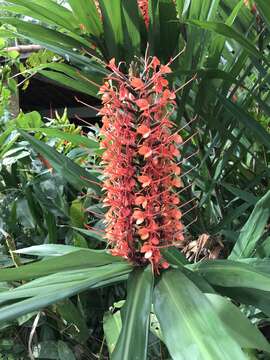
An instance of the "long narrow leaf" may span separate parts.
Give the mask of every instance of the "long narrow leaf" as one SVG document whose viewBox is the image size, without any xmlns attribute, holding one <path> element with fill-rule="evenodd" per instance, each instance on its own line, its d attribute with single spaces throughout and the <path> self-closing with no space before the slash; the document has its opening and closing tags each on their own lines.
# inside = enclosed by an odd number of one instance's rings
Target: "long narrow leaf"
<svg viewBox="0 0 270 360">
<path fill-rule="evenodd" d="M 261 58 L 262 56 L 255 46 L 239 33 L 229 26 L 222 23 L 214 22 L 207 22 L 196 20 L 188 20 L 187 23 L 198 26 L 201 28 L 208 30 L 214 31 L 219 34 L 232 39 L 236 41 L 244 47 L 246 51 L 250 53 L 252 56 L 256 56 L 257 58 Z"/>
<path fill-rule="evenodd" d="M 68 281 L 64 283 L 60 282 L 56 286 L 49 289 L 47 284 L 50 284 L 50 277 L 45 278 L 46 284 L 44 287 L 40 286 L 35 290 L 35 282 L 28 283 L 28 289 L 32 290 L 33 295 L 36 291 L 36 295 L 31 298 L 1 308 L 0 317 L 0 322 L 11 320 L 28 313 L 37 310 L 39 310 L 58 301 L 76 294 L 84 290 L 92 288 L 96 288 L 100 286 L 104 286 L 121 280 L 129 271 L 130 267 L 124 264 L 119 264 L 115 267 L 107 266 L 97 268 L 85 275 L 83 279 L 75 281 Z M 16 298 L 16 290 L 6 292 L 7 296 L 14 294 L 14 298 Z M 5 296 L 5 293 L 1 293 L 2 297 Z M 17 292 L 21 291 L 19 287 Z"/>
<path fill-rule="evenodd" d="M 229 334 L 206 296 L 179 270 L 172 270 L 163 274 L 161 279 L 155 289 L 154 294 L 154 306 L 155 312 L 160 324 L 165 343 L 171 355 L 174 360 L 197 359 L 204 360 L 225 359 L 229 360 L 234 359 L 246 359 L 240 347 Z"/>
<path fill-rule="evenodd" d="M 45 158 L 58 173 L 61 174 L 64 179 L 72 184 L 75 188 L 80 189 L 83 187 L 87 187 L 91 188 L 97 192 L 100 192 L 100 188 L 97 183 L 98 183 L 98 179 L 92 175 L 84 169 L 65 156 L 59 153 L 53 148 L 32 136 L 28 134 L 22 130 L 18 130 L 22 135 L 31 145 L 34 149 L 36 151 Z"/>
<path fill-rule="evenodd" d="M 152 301 L 153 275 L 150 266 L 144 270 L 134 270 L 128 281 L 128 296 L 124 306 L 121 311 L 123 311 L 123 323 L 121 332 L 114 351 L 112 355 L 112 360 L 127 360 L 131 359 L 138 360 L 146 360 L 148 339 L 150 314 Z"/>
<path fill-rule="evenodd" d="M 223 322 L 228 332 L 232 338 L 236 339 L 242 348 L 250 348 L 257 349 L 269 352 L 270 350 L 270 346 L 267 341 L 262 334 L 245 316 L 240 310 L 227 299 L 218 295 L 212 294 L 206 294 L 208 299 Z"/>
<path fill-rule="evenodd" d="M 255 250 L 258 241 L 262 235 L 268 220 L 270 216 L 270 191 L 268 191 L 257 203 L 249 218 L 246 223 L 242 229 L 235 245 L 228 259 L 234 260 L 238 258 L 245 257 L 250 257 Z"/>
<path fill-rule="evenodd" d="M 0 270 L 0 281 L 6 281 L 27 280 L 54 273 L 54 272 L 59 271 L 76 269 L 80 269 L 104 265 L 120 261 L 121 259 L 117 257 L 114 257 L 104 251 L 100 250 L 80 249 L 80 250 L 60 256 L 51 258 L 47 260 L 40 261 L 22 266 L 18 268 L 7 269 L 7 268 Z"/>
<path fill-rule="evenodd" d="M 269 274 L 260 270 L 262 269 L 258 266 L 259 270 L 258 271 L 255 264 L 251 265 L 246 264 L 242 262 L 229 260 L 208 260 L 194 264 L 186 266 L 197 272 L 204 277 L 207 281 L 213 285 L 225 287 L 229 287 L 250 288 L 267 291 L 270 291 L 270 281 Z"/>
<path fill-rule="evenodd" d="M 86 29 L 89 33 L 94 35 L 98 37 L 102 34 L 102 25 L 97 9 L 93 0 L 69 0 L 69 4 L 71 7 L 74 13 L 77 18 L 77 20 L 82 27 Z"/>
</svg>

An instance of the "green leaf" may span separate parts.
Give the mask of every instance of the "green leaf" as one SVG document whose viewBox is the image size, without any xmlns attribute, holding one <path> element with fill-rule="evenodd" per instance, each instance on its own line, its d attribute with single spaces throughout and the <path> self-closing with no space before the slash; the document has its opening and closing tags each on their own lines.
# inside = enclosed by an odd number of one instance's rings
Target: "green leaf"
<svg viewBox="0 0 270 360">
<path fill-rule="evenodd" d="M 71 227 L 75 230 L 79 232 L 84 235 L 88 236 L 92 238 L 102 242 L 106 242 L 106 240 L 102 235 L 102 231 L 99 231 L 98 227 L 97 230 L 88 230 L 83 228 Z"/>
<path fill-rule="evenodd" d="M 148 1 L 149 21 L 149 27 L 148 32 L 147 30 L 148 36 L 149 48 L 151 55 L 155 55 L 158 52 L 160 39 L 160 24 L 159 20 L 160 16 L 159 11 L 159 1 L 157 0 L 150 0 Z"/>
<path fill-rule="evenodd" d="M 57 233 L 57 227 L 55 215 L 51 212 L 49 211 L 45 211 L 44 214 L 44 219 L 47 227 L 48 235 L 48 242 L 52 244 L 57 242 L 58 238 Z"/>
<path fill-rule="evenodd" d="M 246 129 L 248 129 L 250 135 L 254 136 L 255 138 L 263 144 L 269 149 L 270 149 L 270 134 L 263 128 L 261 124 L 257 121 L 250 115 L 241 107 L 231 101 L 227 99 L 223 96 L 218 94 L 218 96 L 220 100 L 223 105 L 231 114 L 234 117 L 240 122 L 241 122 Z"/>
<path fill-rule="evenodd" d="M 139 14 L 137 2 L 128 0 L 122 0 L 123 21 L 124 25 L 123 27 L 124 31 L 125 48 L 128 49 L 127 54 L 126 53 L 127 59 L 124 61 L 131 61 L 134 55 L 139 55 L 140 51 L 141 39 L 139 29 Z"/>
<path fill-rule="evenodd" d="M 185 1 L 186 0 L 177 0 L 175 1 L 176 5 L 177 12 L 181 20 L 183 9 L 184 9 Z"/>
<path fill-rule="evenodd" d="M 77 51 L 82 49 L 87 48 L 89 44 L 84 38 L 76 36 L 69 36 L 55 30 L 47 28 L 43 26 L 25 21 L 20 20 L 16 18 L 5 18 L 1 17 L 0 20 L 1 23 L 10 24 L 18 30 L 6 30 L 5 33 L 11 37 L 19 37 L 40 45 L 60 55 L 66 59 L 71 60 L 74 64 L 79 65 L 84 67 L 85 71 L 92 66 L 93 61 L 88 58 L 90 57 L 83 56 Z M 92 53 L 98 57 L 95 51 L 87 49 Z"/>
<path fill-rule="evenodd" d="M 123 60 L 121 56 L 124 50 L 124 35 L 123 30 L 121 0 L 108 1 L 104 0 L 99 0 L 100 6 L 102 13 L 103 22 L 104 30 L 104 36 L 108 54 L 109 59 L 115 58 L 117 62 Z"/>
<path fill-rule="evenodd" d="M 97 88 L 91 84 L 85 84 L 84 82 L 73 79 L 70 77 L 62 73 L 53 71 L 45 70 L 40 70 L 39 73 L 45 77 L 58 83 L 68 87 L 79 92 L 81 92 L 89 95 L 98 98 L 97 92 L 98 92 Z"/>
<path fill-rule="evenodd" d="M 121 331 L 122 325 L 120 310 L 114 313 L 110 312 L 106 312 L 103 318 L 103 327 L 107 345 L 110 353 L 111 355 L 114 350 Z"/>
<path fill-rule="evenodd" d="M 269 29 L 270 29 L 270 2 L 269 4 L 268 0 L 255 0 L 255 2 L 257 6 L 261 16 L 262 16 L 265 21 L 265 22 Z"/>
<path fill-rule="evenodd" d="M 86 47 L 87 41 L 85 45 L 85 40 L 79 41 L 65 34 L 45 27 L 40 25 L 18 19 L 19 18 L 5 17 L 0 17 L 0 20 L 2 23 L 14 25 L 20 34 L 20 35 L 30 40 L 32 39 L 37 41 L 41 44 L 46 44 L 58 47 L 63 49 L 65 48 L 71 51 L 75 48 L 80 49 L 84 45 Z"/>
<path fill-rule="evenodd" d="M 54 273 L 54 272 L 59 271 L 75 269 L 80 269 L 104 265 L 117 262 L 121 262 L 122 259 L 111 255 L 102 250 L 79 249 L 78 251 L 74 252 L 68 253 L 64 255 L 33 263 L 22 266 L 18 268 L 6 269 L 0 269 L 0 281 L 6 281 L 27 280 Z"/>
<path fill-rule="evenodd" d="M 42 257 L 53 256 L 59 256 L 67 254 L 75 251 L 79 251 L 81 249 L 80 248 L 72 246 L 67 245 L 51 244 L 44 244 L 42 245 L 38 245 L 20 249 L 15 251 L 16 253 L 20 254 L 33 255 Z"/>
<path fill-rule="evenodd" d="M 57 342 L 52 340 L 46 340 L 44 341 L 39 341 L 37 345 L 33 347 L 33 351 L 35 358 L 39 359 L 54 360 L 59 360 L 59 358 L 57 348 Z"/>
<path fill-rule="evenodd" d="M 258 241 L 262 235 L 270 215 L 270 191 L 268 191 L 257 203 L 251 214 L 249 218 L 243 227 L 238 238 L 234 247 L 228 259 L 234 260 L 238 258 L 245 257 L 250 257 L 255 250 Z"/>
<path fill-rule="evenodd" d="M 240 310 L 227 299 L 221 296 L 214 294 L 205 294 L 209 300 L 222 321 L 231 337 L 235 339 L 239 345 L 243 348 L 251 348 L 269 352 L 270 350 L 270 346 L 267 341 L 262 334 L 246 317 Z"/>
<path fill-rule="evenodd" d="M 98 37 L 102 34 L 103 29 L 102 28 L 102 23 L 99 16 L 96 6 L 93 0 L 69 0 L 69 4 L 71 7 L 73 12 L 76 17 L 79 24 L 84 26 L 87 31 L 88 32 Z"/>
<path fill-rule="evenodd" d="M 83 315 L 74 304 L 71 300 L 67 299 L 57 303 L 56 310 L 57 312 L 66 323 L 65 327 L 68 334 L 74 338 L 81 343 L 85 343 L 89 337 L 89 333 L 85 318 Z"/>
<path fill-rule="evenodd" d="M 96 285 L 90 283 L 92 278 L 96 279 L 96 277 L 104 273 L 108 274 L 108 277 L 103 285 L 108 285 L 117 281 L 122 281 L 127 280 L 129 272 L 133 269 L 129 265 L 122 263 L 115 263 L 107 265 L 95 267 L 87 267 L 83 269 L 78 269 L 67 271 L 62 271 L 38 278 L 31 281 L 12 290 L 6 291 L 2 291 L 0 294 L 0 303 L 4 303 L 10 300 L 29 298 L 41 295 L 53 294 L 60 300 L 61 300 L 68 296 L 61 297 L 62 295 L 58 298 L 57 291 L 66 290 L 73 295 L 86 288 L 90 284 L 93 289 Z M 117 274 L 117 279 L 115 279 L 115 274 Z"/>
<path fill-rule="evenodd" d="M 171 355 L 174 360 L 197 359 L 204 360 L 229 359 L 246 359 L 239 345 L 229 335 L 225 327 L 207 298 L 180 270 L 169 270 L 164 273 L 154 291 L 154 306 L 155 312 L 160 324 L 164 341 Z"/>
<path fill-rule="evenodd" d="M 160 36 L 158 52 L 157 56 L 165 63 L 169 61 L 172 57 L 174 55 L 179 51 L 179 32 L 180 30 L 179 21 L 177 21 L 177 14 L 175 4 L 170 0 L 159 0 L 159 16 Z"/>
<path fill-rule="evenodd" d="M 39 127 L 43 125 L 43 123 L 41 119 L 41 115 L 36 111 L 31 111 L 33 112 L 25 113 L 20 113 L 16 120 L 15 121 L 17 127 L 22 127 L 26 129 L 31 128 Z"/>
<path fill-rule="evenodd" d="M 44 157 L 59 174 L 65 179 L 72 184 L 75 188 L 80 189 L 83 187 L 88 187 L 92 189 L 97 192 L 100 192 L 100 187 L 96 184 L 99 182 L 97 178 L 92 175 L 83 168 L 78 165 L 65 156 L 59 153 L 53 148 L 32 136 L 28 134 L 22 130 L 18 130 L 21 134 L 30 144 L 34 149 L 37 152 Z"/>
<path fill-rule="evenodd" d="M 118 263 L 118 264 L 97 267 L 80 271 L 80 270 L 69 271 L 51 275 L 30 282 L 12 291 L 0 292 L 0 301 L 14 300 L 20 298 L 33 297 L 1 308 L 0 317 L 0 322 L 12 320 L 20 316 L 43 308 L 87 289 L 96 288 L 118 282 L 125 279 L 127 274 L 131 271 L 131 267 L 125 264 Z"/>
<path fill-rule="evenodd" d="M 178 266 L 182 266 L 188 264 L 188 260 L 186 258 L 180 250 L 174 247 L 171 248 L 163 249 L 162 252 L 163 255 L 170 264 Z"/>
<path fill-rule="evenodd" d="M 85 210 L 83 204 L 80 199 L 75 199 L 72 203 L 70 207 L 70 215 L 71 225 L 75 227 L 83 227 L 85 222 Z"/>
<path fill-rule="evenodd" d="M 251 55 L 261 59 L 262 57 L 261 53 L 259 52 L 257 48 L 250 43 L 246 38 L 236 31 L 231 27 L 220 22 L 208 22 L 196 20 L 187 20 L 186 22 L 189 24 L 197 26 L 203 29 L 210 30 L 215 32 L 228 38 L 232 39 L 236 41 Z"/>
<path fill-rule="evenodd" d="M 68 141 L 75 145 L 79 146 L 83 146 L 88 148 L 91 149 L 99 149 L 99 144 L 96 140 L 90 139 L 88 137 L 76 134 L 71 134 L 55 128 L 45 128 L 33 127 L 28 131 L 32 131 L 41 132 L 45 134 L 49 137 L 61 139 Z"/>
<path fill-rule="evenodd" d="M 153 275 L 150 266 L 143 270 L 134 270 L 128 280 L 128 293 L 126 302 L 121 310 L 122 318 L 122 329 L 115 348 L 112 354 L 112 360 L 127 360 L 131 359 L 138 360 L 142 360 L 146 359 L 147 351 L 149 327 L 150 315 L 152 301 L 153 279 Z"/>
<path fill-rule="evenodd" d="M 41 69 L 36 69 L 40 74 L 65 86 L 67 86 L 77 91 L 99 98 L 98 92 L 100 87 L 103 83 L 104 77 L 108 74 L 107 70 L 92 59 L 91 58 L 88 65 L 81 71 L 69 65 L 61 63 L 54 63 L 44 64 Z"/>
<path fill-rule="evenodd" d="M 76 360 L 75 356 L 67 344 L 67 343 L 60 340 L 59 339 L 57 349 L 58 347 L 58 352 L 59 360 Z"/>
<path fill-rule="evenodd" d="M 262 290 L 266 291 L 270 291 L 270 280 L 268 272 L 263 272 L 259 266 L 259 270 L 257 270 L 255 264 L 251 265 L 246 264 L 242 262 L 229 260 L 207 260 L 194 264 L 186 266 L 204 277 L 207 281 L 216 286 L 229 287 L 250 288 Z"/>
<path fill-rule="evenodd" d="M 42 19 L 42 21 L 48 21 L 58 25 L 68 30 L 74 30 L 77 28 L 76 24 L 76 20 L 72 14 L 68 9 L 64 7 L 59 5 L 53 1 L 49 0 L 11 0 L 8 2 L 19 5 L 23 8 L 30 10 L 32 17 L 38 19 Z M 24 10 L 21 10 L 21 14 L 29 15 L 29 13 L 24 14 Z"/>
</svg>

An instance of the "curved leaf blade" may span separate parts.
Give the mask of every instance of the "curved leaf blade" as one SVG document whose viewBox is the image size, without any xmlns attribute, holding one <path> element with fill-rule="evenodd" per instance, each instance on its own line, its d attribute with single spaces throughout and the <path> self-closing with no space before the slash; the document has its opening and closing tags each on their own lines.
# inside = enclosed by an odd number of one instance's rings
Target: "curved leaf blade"
<svg viewBox="0 0 270 360">
<path fill-rule="evenodd" d="M 43 21 L 46 20 L 69 30 L 75 30 L 77 27 L 76 20 L 71 12 L 66 8 L 60 5 L 53 1 L 49 0 L 31 0 L 33 1 L 25 0 L 10 0 L 9 3 L 16 4 L 30 11 L 33 17 L 33 18 L 40 19 Z M 25 12 L 22 10 L 21 15 Z"/>
<path fill-rule="evenodd" d="M 262 334 L 246 317 L 234 304 L 224 297 L 214 294 L 206 294 L 208 299 L 223 322 L 228 332 L 232 338 L 236 339 L 242 348 L 251 348 L 265 351 L 270 352 L 270 346 L 269 344 Z"/>
<path fill-rule="evenodd" d="M 79 21 L 80 25 L 84 27 L 89 33 L 94 35 L 98 37 L 102 34 L 103 29 L 102 28 L 102 23 L 99 16 L 97 9 L 93 0 L 69 0 L 69 4 L 71 7 L 74 14 L 77 18 L 77 21 Z"/>
<path fill-rule="evenodd" d="M 154 304 L 155 312 L 160 324 L 165 343 L 171 355 L 174 360 L 197 359 L 195 360 L 239 359 L 246 359 L 239 345 L 232 339 L 207 298 L 180 270 L 171 270 L 164 273 L 154 291 Z"/>
<path fill-rule="evenodd" d="M 270 215 L 270 191 L 268 191 L 257 203 L 251 214 L 249 218 L 243 227 L 231 253 L 229 259 L 234 260 L 238 258 L 243 258 L 250 257 L 254 251 L 257 243 L 263 233 L 268 220 Z"/>
<path fill-rule="evenodd" d="M 59 271 L 80 269 L 87 268 L 109 264 L 122 261 L 122 259 L 111 255 L 102 250 L 79 249 L 79 250 L 75 252 L 71 252 L 61 256 L 53 257 L 47 260 L 39 261 L 16 268 L 6 268 L 0 270 L 0 281 L 12 281 L 27 280 L 50 274 Z"/>
<path fill-rule="evenodd" d="M 230 38 L 238 42 L 249 54 L 258 58 L 262 57 L 261 53 L 257 50 L 257 48 L 244 37 L 239 33 L 229 26 L 220 22 L 210 22 L 195 20 L 188 20 L 187 23 L 193 25 L 197 26 L 203 29 L 213 31 L 228 38 Z"/>
<path fill-rule="evenodd" d="M 54 170 L 61 174 L 64 179 L 72 184 L 76 188 L 80 190 L 83 187 L 87 187 L 92 189 L 98 193 L 101 191 L 98 184 L 99 180 L 94 176 L 84 169 L 62 154 L 58 152 L 53 148 L 32 136 L 28 134 L 22 130 L 18 130 L 23 137 L 27 140 L 34 149 L 37 152 L 45 158 L 50 163 Z"/>
<path fill-rule="evenodd" d="M 14 304 L 1 307 L 0 316 L 0 322 L 9 321 L 33 311 L 40 310 L 47 306 L 74 295 L 85 290 L 93 288 L 97 288 L 101 286 L 105 286 L 124 279 L 127 274 L 131 271 L 131 267 L 126 264 L 114 264 L 117 266 L 112 266 L 110 265 L 98 267 L 87 271 L 82 274 L 78 273 L 79 276 L 77 280 L 71 277 L 72 274 L 69 271 L 65 280 L 64 273 L 55 274 L 33 281 L 14 290 L 0 293 L 0 299 L 2 302 L 6 295 L 6 300 L 32 296 L 25 300 L 17 302 Z"/>
<path fill-rule="evenodd" d="M 217 286 L 228 287 L 251 288 L 266 291 L 270 291 L 270 282 L 269 273 L 261 271 L 260 267 L 258 271 L 256 268 L 256 264 L 250 265 L 240 262 L 229 260 L 210 260 L 208 261 L 203 261 L 199 263 L 188 265 L 188 269 L 189 268 L 203 276 L 207 281 L 213 285 Z"/>
<path fill-rule="evenodd" d="M 123 319 L 122 324 L 122 329 L 115 348 L 112 354 L 112 360 L 127 360 L 131 359 L 136 360 L 146 360 L 150 314 L 152 301 L 153 279 L 152 268 L 148 267 L 143 270 L 134 270 L 128 280 L 128 295 L 124 306 L 121 311 Z"/>
</svg>

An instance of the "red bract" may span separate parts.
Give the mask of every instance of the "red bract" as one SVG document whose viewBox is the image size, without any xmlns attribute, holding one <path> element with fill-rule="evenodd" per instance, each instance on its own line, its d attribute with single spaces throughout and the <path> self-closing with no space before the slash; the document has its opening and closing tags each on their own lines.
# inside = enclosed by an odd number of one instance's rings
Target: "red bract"
<svg viewBox="0 0 270 360">
<path fill-rule="evenodd" d="M 112 59 L 108 66 L 113 71 L 100 90 L 103 106 L 100 113 L 103 117 L 103 126 L 101 132 L 104 138 L 101 143 L 101 147 L 105 150 L 103 154 L 104 174 L 106 178 L 102 188 L 107 192 L 103 203 L 110 208 L 105 216 L 106 226 L 106 237 L 111 247 L 112 254 L 123 257 L 136 265 L 143 266 L 150 262 L 155 272 L 168 267 L 168 263 L 162 258 L 161 249 L 177 244 L 183 240 L 183 226 L 181 222 L 182 212 L 178 209 L 179 201 L 177 194 L 178 188 L 182 186 L 182 182 L 180 178 L 181 169 L 176 163 L 180 153 L 178 148 L 182 141 L 181 137 L 173 128 L 174 126 L 170 118 L 176 107 L 174 92 L 168 89 L 168 82 L 163 75 L 171 71 L 168 65 L 161 65 L 158 59 L 154 57 L 142 65 L 141 72 L 134 74 L 131 68 L 128 76 L 120 71 Z"/>
</svg>

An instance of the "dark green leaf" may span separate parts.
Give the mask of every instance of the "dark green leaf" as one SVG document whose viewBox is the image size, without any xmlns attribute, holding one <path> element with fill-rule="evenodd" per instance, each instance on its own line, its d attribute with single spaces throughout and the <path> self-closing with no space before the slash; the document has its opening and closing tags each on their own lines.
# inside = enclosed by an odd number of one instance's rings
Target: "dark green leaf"
<svg viewBox="0 0 270 360">
<path fill-rule="evenodd" d="M 268 220 L 270 216 L 270 191 L 268 191 L 257 203 L 248 220 L 242 229 L 235 245 L 229 258 L 233 260 L 243 257 L 250 257 L 255 250 L 256 249 L 256 245 L 261 236 L 262 235 Z"/>
<path fill-rule="evenodd" d="M 117 257 L 111 255 L 102 250 L 79 249 L 78 251 L 65 254 L 61 256 L 51 258 L 47 260 L 40 261 L 22 266 L 20 268 L 6 269 L 0 269 L 0 281 L 4 281 L 27 280 L 50 274 L 52 274 L 57 271 L 69 270 L 74 269 L 81 269 L 91 267 L 99 266 L 116 262 L 121 262 L 121 258 Z"/>
<path fill-rule="evenodd" d="M 0 322 L 11 320 L 33 311 L 41 309 L 80 292 L 87 289 L 100 287 L 124 280 L 131 269 L 128 265 L 118 263 L 118 264 L 96 267 L 81 271 L 76 270 L 72 272 L 62 272 L 35 280 L 12 291 L 0 292 L 0 301 L 29 297 L 32 296 L 32 298 L 18 302 L 14 304 L 5 306 L 1 308 L 0 318 Z"/>
<path fill-rule="evenodd" d="M 59 153 L 53 148 L 32 136 L 21 130 L 19 131 L 22 135 L 31 145 L 34 149 L 48 161 L 55 171 L 56 171 L 65 179 L 72 184 L 75 188 L 80 189 L 83 187 L 87 187 L 91 188 L 97 192 L 100 192 L 100 188 L 97 183 L 98 183 L 98 179 L 92 175 L 83 168 L 78 165 L 65 156 Z"/>
<path fill-rule="evenodd" d="M 259 58 L 263 57 L 256 47 L 251 44 L 246 38 L 236 31 L 231 27 L 220 22 L 208 22 L 196 20 L 188 20 L 187 23 L 198 26 L 201 28 L 208 30 L 214 31 L 219 34 L 236 41 L 243 46 L 246 51 L 250 53 L 249 54 L 258 58 Z"/>
<path fill-rule="evenodd" d="M 112 360 L 127 360 L 131 359 L 138 360 L 142 360 L 146 359 L 147 353 L 148 336 L 150 315 L 152 300 L 153 276 L 151 268 L 148 267 L 144 270 L 134 270 L 128 281 L 128 295 L 124 306 L 121 310 L 122 316 L 122 329 L 115 348 L 112 354 Z"/>
</svg>

